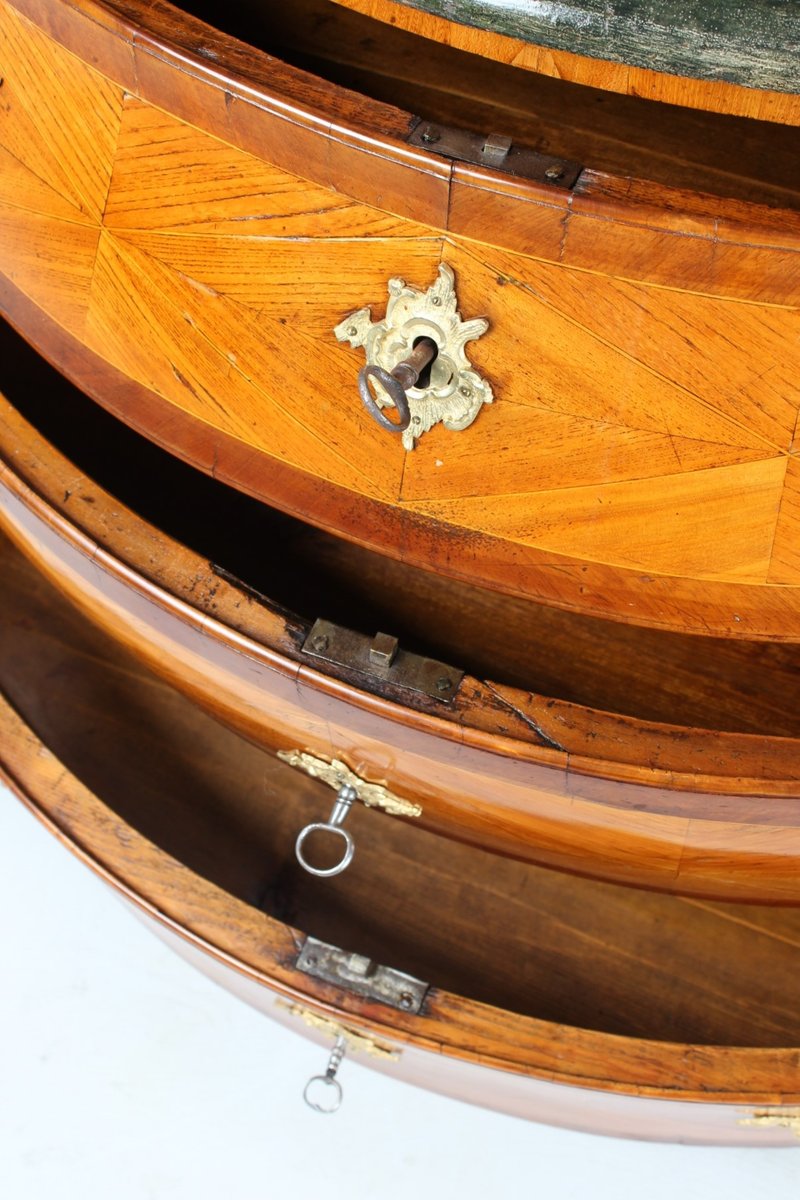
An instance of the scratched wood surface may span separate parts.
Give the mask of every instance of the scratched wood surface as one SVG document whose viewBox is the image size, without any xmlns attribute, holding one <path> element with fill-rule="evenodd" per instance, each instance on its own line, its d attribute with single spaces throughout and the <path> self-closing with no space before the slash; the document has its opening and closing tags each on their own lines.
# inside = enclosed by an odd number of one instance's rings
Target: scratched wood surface
<svg viewBox="0 0 800 1200">
<path fill-rule="evenodd" d="M 134 95 L 119 57 L 127 29 L 112 7 L 21 0 L 0 10 L 6 76 L 0 95 L 0 291 L 5 312 L 99 401 L 176 453 L 262 499 L 399 558 L 508 592 L 600 615 L 674 629 L 780 640 L 800 639 L 795 512 L 800 218 L 796 213 L 587 172 L 574 196 L 397 148 L 403 114 L 396 113 L 391 137 L 366 154 L 363 133 L 342 141 L 298 111 L 293 126 L 264 109 L 246 112 L 240 84 L 218 113 L 219 88 L 178 63 L 175 28 L 196 28 L 162 5 L 147 14 L 170 31 L 157 58 L 140 39 Z M 492 329 L 470 354 L 495 387 L 496 401 L 461 435 L 434 428 L 409 455 L 362 411 L 354 389 L 361 355 L 336 344 L 331 329 L 348 312 L 367 303 L 380 315 L 390 275 L 426 288 L 442 260 L 454 266 L 464 315 L 488 314 Z M 115 30 L 104 41 L 95 25 L 91 67 L 77 55 L 77 24 L 90 12 Z M 275 65 L 275 87 L 306 87 L 297 69 Z M 378 102 L 362 100 L 359 121 L 366 123 Z M 342 88 L 327 84 L 331 105 Z"/>
<path fill-rule="evenodd" d="M 790 903 L 800 901 L 800 823 L 798 819 L 798 669 L 796 647 L 681 636 L 596 620 L 505 597 L 388 560 L 276 513 L 181 464 L 107 415 L 7 334 L 0 342 L 5 390 L 18 407 L 0 402 L 0 524 L 67 597 L 140 660 L 222 721 L 269 750 L 301 749 L 347 762 L 357 773 L 423 806 L 414 824 L 505 854 L 574 871 L 693 895 Z M 400 637 L 402 648 L 428 654 L 470 671 L 450 705 L 404 693 L 332 664 L 313 662 L 300 649 L 318 615 L 373 636 L 379 628 Z"/>
<path fill-rule="evenodd" d="M 294 774 L 204 717 L 79 619 L 4 543 L 0 667 L 5 698 L 2 708 L 2 767 L 8 778 L 55 833 L 124 893 L 201 947 L 218 954 L 264 985 L 380 1036 L 523 1074 L 635 1095 L 736 1103 L 796 1103 L 798 910 L 753 910 L 744 906 L 703 904 L 572 880 L 444 842 L 362 809 L 352 815 L 359 851 L 346 877 L 322 887 L 303 878 L 291 855 L 295 833 L 316 811 L 321 786 Z M 433 986 L 420 1016 L 393 1011 L 296 972 L 294 958 L 304 933 L 335 938 L 345 947 L 417 973 Z"/>
<path fill-rule="evenodd" d="M 338 0 L 334 2 L 404 29 L 516 67 L 611 90 L 644 96 L 665 102 L 800 124 L 798 53 L 800 49 L 800 10 L 794 1 L 776 6 L 767 0 L 741 5 L 709 2 L 680 7 L 658 0 L 623 0 L 622 4 L 587 0 L 529 5 L 491 3 L 475 0 Z"/>
</svg>

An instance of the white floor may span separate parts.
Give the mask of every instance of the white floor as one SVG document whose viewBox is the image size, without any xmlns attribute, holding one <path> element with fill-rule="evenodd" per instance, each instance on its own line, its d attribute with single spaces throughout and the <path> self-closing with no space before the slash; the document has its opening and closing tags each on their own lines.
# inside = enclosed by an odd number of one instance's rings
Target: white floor
<svg viewBox="0 0 800 1200">
<path fill-rule="evenodd" d="M 124 910 L 107 890 L 0 787 L 0 921 L 4 983 L 0 991 L 0 1199 L 11 1200 L 256 1200 L 290 1195 L 301 1200 L 432 1200 L 498 1200 L 509 1195 L 558 1200 L 752 1200 L 795 1200 L 800 1194 L 800 1155 L 790 1150 L 722 1150 L 621 1142 L 535 1126 L 449 1101 L 386 1080 L 351 1062 L 341 1068 L 345 1105 L 335 1117 L 316 1116 L 300 1100 L 305 1080 L 324 1067 L 324 1053 L 245 1007 L 175 957 Z"/>
</svg>

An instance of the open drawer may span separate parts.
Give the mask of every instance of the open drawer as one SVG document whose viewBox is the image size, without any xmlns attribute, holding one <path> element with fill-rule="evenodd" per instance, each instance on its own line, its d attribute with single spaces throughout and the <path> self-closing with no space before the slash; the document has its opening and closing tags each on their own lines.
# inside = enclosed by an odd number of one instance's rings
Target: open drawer
<svg viewBox="0 0 800 1200">
<path fill-rule="evenodd" d="M 285 1024 L 329 1042 L 340 1035 L 356 1059 L 436 1090 L 523 1116 L 605 1133 L 706 1142 L 792 1143 L 797 1119 L 800 1022 L 796 1003 L 800 910 L 698 902 L 572 878 L 452 843 L 398 822 L 383 821 L 372 837 L 361 837 L 351 871 L 335 880 L 313 880 L 293 861 L 294 830 L 315 815 L 321 787 L 230 733 L 157 680 L 60 600 L 58 593 L 3 541 L 0 634 L 2 765 L 7 780 L 57 836 L 144 914 L 157 931 L 209 974 Z M 349 969 L 337 981 L 300 968 L 309 936 L 344 951 Z M 363 959 L 414 977 L 392 994 L 370 990 L 375 973 Z M 370 820 L 361 810 L 352 815 L 357 828 Z"/>
<path fill-rule="evenodd" d="M 680 636 L 590 619 L 502 597 L 395 563 L 295 522 L 190 470 L 111 419 L 7 333 L 4 358 L 6 393 L 0 420 L 0 521 L 27 554 L 90 616 L 152 669 L 251 740 L 304 766 L 339 761 L 367 786 L 360 797 L 418 825 L 497 852 L 575 872 L 699 896 L 792 903 L 800 900 L 800 716 L 797 648 Z M 370 669 L 369 659 L 335 661 L 315 644 L 321 617 L 329 631 L 354 628 L 367 646 L 380 630 L 401 639 L 398 661 L 439 661 L 432 678 L 454 681 L 448 692 L 414 690 L 394 667 Z M 328 792 L 317 819 L 324 820 L 332 798 Z M 383 821 L 373 813 L 367 838 Z"/>
</svg>

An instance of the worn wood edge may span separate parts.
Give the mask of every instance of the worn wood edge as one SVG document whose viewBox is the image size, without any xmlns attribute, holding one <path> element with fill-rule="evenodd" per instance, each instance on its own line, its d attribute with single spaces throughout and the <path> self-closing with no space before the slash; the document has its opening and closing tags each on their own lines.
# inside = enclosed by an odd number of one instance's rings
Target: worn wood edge
<svg viewBox="0 0 800 1200">
<path fill-rule="evenodd" d="M 634 1039 L 571 1028 L 517 1015 L 435 989 L 429 993 L 423 1013 L 416 1017 L 392 1012 L 390 1025 L 380 1006 L 312 979 L 294 969 L 291 962 L 305 935 L 249 908 L 168 856 L 124 823 L 62 766 L 0 696 L 0 774 L 28 808 L 59 841 L 129 902 L 217 961 L 287 999 L 309 1005 L 318 1014 L 352 1022 L 370 1034 L 505 1071 L 609 1092 L 671 1099 L 753 1105 L 788 1105 L 800 1102 L 797 1080 L 798 1050 L 695 1046 Z M 596 1072 L 600 1062 L 616 1066 L 618 1078 L 610 1079 Z M 641 1076 L 659 1074 L 658 1083 Z M 736 1083 L 740 1078 L 754 1081 L 747 1086 Z"/>
<path fill-rule="evenodd" d="M 574 52 L 488 30 L 434 14 L 396 0 L 332 0 L 341 6 L 422 36 L 523 69 L 617 92 L 642 96 L 733 115 L 752 116 L 757 105 L 759 119 L 779 121 L 800 126 L 800 104 L 796 93 L 747 86 L 732 82 L 691 77 Z M 691 93 L 691 99 L 680 100 L 678 87 L 682 82 Z"/>
<path fill-rule="evenodd" d="M 277 118 L 316 136 L 430 177 L 437 182 L 432 194 L 405 197 L 403 210 L 395 213 L 449 232 L 451 200 L 458 165 L 431 152 L 410 147 L 404 139 L 415 119 L 411 114 L 326 82 L 220 32 L 161 0 L 148 5 L 144 0 L 4 0 L 74 54 L 86 54 L 82 37 L 58 17 L 62 10 L 115 40 L 112 54 L 102 39 L 94 45 L 91 65 L 114 82 L 159 108 L 164 100 L 153 94 L 136 66 L 136 55 L 147 55 L 176 73 L 176 80 L 183 74 L 218 95 L 200 111 L 195 104 L 185 119 L 246 152 L 258 154 L 258 147 L 227 119 L 232 98 L 250 107 L 259 120 Z M 660 207 L 671 212 L 673 237 L 686 236 L 695 241 L 697 212 L 711 209 L 726 235 L 714 234 L 713 241 L 784 252 L 800 245 L 800 214 L 656 185 Z M 592 211 L 583 213 L 615 224 L 647 225 L 653 209 L 653 184 L 640 196 L 634 180 L 597 173 L 589 169 L 578 194 Z M 386 211 L 395 212 L 397 205 L 377 203 L 374 190 L 356 177 L 347 160 L 336 163 L 326 153 L 323 172 L 309 159 L 303 173 L 308 179 Z M 564 198 L 558 189 L 490 172 L 484 174 L 485 185 L 495 174 L 499 187 L 512 201 L 533 202 L 563 214 Z M 490 244 L 522 252 L 504 238 L 504 220 L 492 225 Z M 674 267 L 676 273 L 669 286 L 692 288 L 693 280 Z M 280 161 L 280 148 L 270 156 L 275 165 L 296 172 L 295 161 Z M 130 50 L 130 61 L 119 62 L 119 42 Z M 602 256 L 601 273 L 614 273 L 614 264 Z M 535 255 L 556 262 L 545 244 Z M 736 296 L 744 286 L 732 280 L 730 294 Z M 212 47 L 211 54 L 203 56 L 197 47 Z M 764 229 L 773 231 L 769 240 L 758 231 Z M 597 229 L 602 241 L 602 221 L 597 220 Z M 796 122 L 800 123 L 800 97 Z"/>
<path fill-rule="evenodd" d="M 313 477 L 198 421 L 173 406 L 166 421 L 164 400 L 95 354 L 0 272 L 0 314 L 55 368 L 113 415 L 184 462 L 253 497 L 331 533 L 413 565 L 525 599 L 533 597 L 560 608 L 602 618 L 664 630 L 750 640 L 800 643 L 800 586 L 749 585 L 651 575 L 643 586 L 640 571 L 579 560 L 481 534 L 465 542 L 457 528 L 367 496 L 357 497 L 340 485 Z M 747 603 L 768 593 L 770 612 Z M 364 529 L 381 530 L 382 539 L 364 537 Z M 267 493 L 261 482 L 267 466 L 270 486 Z"/>
<path fill-rule="evenodd" d="M 589 777 L 713 795 L 800 798 L 800 783 L 794 775 L 776 779 L 747 773 L 749 755 L 766 760 L 774 751 L 790 749 L 800 757 L 800 739 L 693 729 L 693 733 L 724 742 L 731 757 L 731 773 L 689 772 L 666 764 L 656 769 L 647 763 L 648 747 L 636 743 L 650 732 L 684 734 L 683 726 L 621 717 L 567 702 L 556 702 L 592 728 L 607 718 L 621 727 L 621 736 L 630 740 L 630 761 L 595 758 L 541 744 L 543 735 L 507 736 L 471 724 L 481 700 L 442 715 L 417 711 L 364 691 L 307 664 L 298 654 L 287 656 L 286 649 L 292 640 L 283 617 L 264 598 L 255 629 L 237 629 L 196 600 L 180 593 L 183 574 L 195 581 L 204 565 L 200 557 L 143 520 L 75 469 L 25 422 L 0 394 L 0 486 L 16 497 L 38 520 L 106 573 L 214 639 L 278 672 L 363 710 L 380 714 L 386 720 L 518 760 L 540 763 Z M 149 543 L 161 542 L 167 575 L 159 579 L 146 563 L 123 557 L 101 540 L 104 512 L 112 504 L 117 527 L 135 531 Z M 12 447 L 22 433 L 25 451 L 36 453 L 43 470 L 51 474 L 62 464 L 77 490 L 88 485 L 99 502 L 82 511 L 82 520 L 46 498 L 59 492 L 57 483 L 25 469 Z M 502 689 L 512 699 L 509 711 L 536 725 L 526 693 L 512 688 Z M 26 549 L 7 507 L 0 504 L 0 522 L 21 546 Z M 222 578 L 217 577 L 226 617 L 232 609 L 224 600 L 238 593 Z M 466 678 L 466 689 L 474 696 L 482 681 Z M 10 431 L 3 403 L 16 418 Z"/>
</svg>

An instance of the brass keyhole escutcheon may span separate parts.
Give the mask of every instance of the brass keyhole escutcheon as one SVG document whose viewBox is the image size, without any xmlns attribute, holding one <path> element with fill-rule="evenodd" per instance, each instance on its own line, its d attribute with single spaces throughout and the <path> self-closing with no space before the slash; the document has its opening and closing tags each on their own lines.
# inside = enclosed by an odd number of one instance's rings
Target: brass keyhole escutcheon
<svg viewBox="0 0 800 1200">
<path fill-rule="evenodd" d="M 409 286 L 401 278 L 390 278 L 386 317 L 381 321 L 373 322 L 370 308 L 363 308 L 345 318 L 334 331 L 338 341 L 364 348 L 367 362 L 359 374 L 359 394 L 366 409 L 383 429 L 402 434 L 404 449 L 412 451 L 419 437 L 440 422 L 449 430 L 463 430 L 473 423 L 484 404 L 493 402 L 492 387 L 474 370 L 466 356 L 465 345 L 487 331 L 489 322 L 483 317 L 463 322 L 457 308 L 454 273 L 447 264 L 440 264 L 436 281 L 424 292 Z"/>
</svg>

